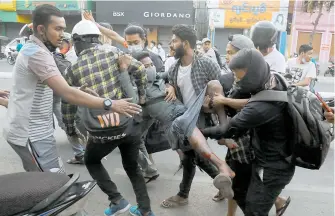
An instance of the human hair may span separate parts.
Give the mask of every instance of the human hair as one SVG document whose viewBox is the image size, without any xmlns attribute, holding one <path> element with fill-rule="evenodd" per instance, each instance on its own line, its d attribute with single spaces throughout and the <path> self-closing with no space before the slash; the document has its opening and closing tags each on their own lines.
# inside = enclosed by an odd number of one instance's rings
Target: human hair
<svg viewBox="0 0 335 216">
<path fill-rule="evenodd" d="M 299 56 L 301 53 L 305 53 L 311 50 L 313 50 L 313 47 L 307 44 L 304 44 L 300 46 L 299 51 Z"/>
<path fill-rule="evenodd" d="M 46 27 L 49 25 L 51 16 L 63 17 L 63 15 L 59 9 L 54 6 L 47 4 L 42 4 L 44 5 L 37 6 L 33 12 L 32 16 L 33 18 L 33 28 L 34 32 L 37 32 L 37 27 L 40 25 L 42 25 Z"/>
<path fill-rule="evenodd" d="M 190 45 L 191 48 L 194 49 L 196 45 L 197 38 L 196 35 L 196 31 L 190 26 L 183 24 L 179 24 L 172 27 L 172 33 L 178 37 L 183 41 L 188 41 Z"/>
<path fill-rule="evenodd" d="M 151 41 L 151 43 L 155 46 L 156 46 L 156 42 L 155 41 Z"/>
<path fill-rule="evenodd" d="M 133 58 L 134 58 L 138 61 L 140 61 L 145 58 L 148 57 L 150 58 L 150 56 L 149 52 L 145 51 L 139 51 L 141 52 L 137 52 L 133 54 Z"/>
<path fill-rule="evenodd" d="M 140 38 L 144 40 L 145 38 L 146 40 L 146 32 L 142 27 L 137 25 L 131 25 L 133 24 L 129 25 L 124 31 L 125 36 L 126 35 L 130 35 L 139 34 Z"/>
<path fill-rule="evenodd" d="M 231 70 L 238 69 L 244 69 L 249 67 L 252 55 L 252 49 L 245 48 L 241 50 L 240 50 L 231 60 L 229 63 L 229 67 Z"/>
<path fill-rule="evenodd" d="M 162 42 L 160 42 L 157 44 L 162 46 L 163 45 Z"/>
<path fill-rule="evenodd" d="M 145 29 L 138 25 L 133 24 L 129 24 L 127 28 L 124 30 L 124 34 L 125 36 L 127 35 L 131 35 L 138 34 L 141 39 L 145 41 L 144 47 L 145 46 L 149 45 L 148 44 L 147 37 L 146 39 L 147 35 L 147 33 Z"/>
</svg>

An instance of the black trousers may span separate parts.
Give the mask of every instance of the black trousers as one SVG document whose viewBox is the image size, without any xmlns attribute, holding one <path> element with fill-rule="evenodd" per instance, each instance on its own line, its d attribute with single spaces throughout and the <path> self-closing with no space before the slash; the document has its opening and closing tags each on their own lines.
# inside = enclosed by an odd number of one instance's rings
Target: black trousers
<svg viewBox="0 0 335 216">
<path fill-rule="evenodd" d="M 101 162 L 102 158 L 109 154 L 117 147 L 120 149 L 122 160 L 123 167 L 127 174 L 130 180 L 134 190 L 139 209 L 143 212 L 151 211 L 150 202 L 147 190 L 145 181 L 142 174 L 137 162 L 139 151 L 139 147 L 141 135 L 139 129 L 134 131 L 134 134 L 129 135 L 122 139 L 118 140 L 114 140 L 110 142 L 102 144 L 103 143 L 94 143 L 92 139 L 89 139 L 86 149 L 84 158 L 86 166 L 90 174 L 94 180 L 96 180 L 98 185 L 104 193 L 108 195 L 110 201 L 114 203 L 123 198 L 119 192 L 116 185 L 111 179 L 108 173 Z"/>
<path fill-rule="evenodd" d="M 245 184 L 240 186 L 235 197 L 234 198 L 243 212 L 244 212 L 245 216 L 268 216 L 269 212 L 274 204 L 276 199 L 287 184 L 289 184 L 294 174 L 295 167 L 290 167 L 286 169 L 281 169 L 281 170 L 269 168 L 264 168 L 260 167 L 253 163 L 251 169 L 251 174 L 249 184 L 247 180 L 242 182 Z M 248 190 L 245 190 L 247 183 L 248 185 Z M 248 176 L 244 176 L 244 178 L 248 179 Z M 235 191 L 236 189 L 234 185 Z"/>
<path fill-rule="evenodd" d="M 235 173 L 235 177 L 232 180 L 232 186 L 234 193 L 234 200 L 241 200 L 245 199 L 246 194 L 247 194 L 251 178 L 252 170 L 252 165 L 250 162 L 249 164 L 240 162 L 235 160 L 230 159 L 226 161 L 226 162 Z"/>
<path fill-rule="evenodd" d="M 196 170 L 196 166 L 197 166 L 202 170 L 207 173 L 210 177 L 214 179 L 219 173 L 218 169 L 208 160 L 203 158 L 197 153 L 193 150 L 188 151 L 184 152 L 184 159 L 182 160 L 183 170 L 183 175 L 182 182 L 180 183 L 178 195 L 179 196 L 187 199 L 191 188 L 192 182 L 195 175 Z"/>
</svg>

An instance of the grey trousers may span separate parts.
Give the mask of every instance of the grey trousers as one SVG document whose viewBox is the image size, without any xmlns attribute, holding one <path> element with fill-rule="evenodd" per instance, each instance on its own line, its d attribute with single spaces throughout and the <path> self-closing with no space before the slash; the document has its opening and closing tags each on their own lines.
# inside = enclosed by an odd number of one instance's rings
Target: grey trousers
<svg viewBox="0 0 335 216">
<path fill-rule="evenodd" d="M 142 123 L 141 132 L 142 133 L 141 140 L 139 148 L 139 153 L 138 162 L 142 169 L 142 172 L 143 170 L 145 176 L 153 176 L 158 174 L 157 169 L 152 162 L 149 157 L 145 144 L 145 138 L 146 138 L 149 127 L 153 124 L 154 120 L 148 117 L 149 118 L 144 118 Z"/>
<path fill-rule="evenodd" d="M 65 131 L 66 129 L 62 119 L 61 106 L 61 97 L 54 95 L 53 102 L 53 112 L 57 120 L 58 124 L 58 125 L 61 129 Z M 81 144 L 82 143 L 72 142 L 69 140 L 70 143 L 75 156 L 79 157 L 84 155 L 85 148 L 86 147 Z M 80 109 L 78 109 L 76 116 L 76 126 L 81 133 L 86 136 L 87 136 L 87 132 L 85 128 L 81 122 L 80 115 Z"/>
<path fill-rule="evenodd" d="M 10 145 L 13 149 L 19 156 L 21 158 L 24 169 L 28 172 L 46 172 L 65 173 L 63 166 L 63 163 L 60 157 L 56 146 L 56 142 L 54 136 L 51 136 L 44 139 L 33 142 L 27 141 L 27 144 L 24 146 L 17 145 L 9 142 Z"/>
</svg>

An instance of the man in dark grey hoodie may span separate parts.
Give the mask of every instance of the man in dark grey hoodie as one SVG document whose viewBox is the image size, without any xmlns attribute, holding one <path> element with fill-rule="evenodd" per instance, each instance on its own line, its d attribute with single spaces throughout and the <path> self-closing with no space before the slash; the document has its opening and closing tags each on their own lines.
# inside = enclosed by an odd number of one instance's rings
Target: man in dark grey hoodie
<svg viewBox="0 0 335 216">
<path fill-rule="evenodd" d="M 282 190 L 291 180 L 293 176 L 295 168 L 292 164 L 288 163 L 284 158 L 290 155 L 288 140 L 290 136 L 289 126 L 291 123 L 290 119 L 286 112 L 286 103 L 278 102 L 262 102 L 254 101 L 248 103 L 231 119 L 229 123 L 220 127 L 212 128 L 207 128 L 203 130 L 204 135 L 215 139 L 230 138 L 237 139 L 248 131 L 251 133 L 251 146 L 254 150 L 255 154 L 255 158 L 252 162 L 252 170 L 248 190 L 235 199 L 246 216 L 267 216 L 276 199 Z M 270 89 L 280 91 L 285 90 L 283 85 L 271 73 L 268 65 L 259 51 L 255 49 L 243 49 L 236 54 L 229 64 L 230 69 L 233 71 L 235 78 L 234 88 L 237 94 L 249 95 L 253 95 L 263 90 Z"/>
</svg>

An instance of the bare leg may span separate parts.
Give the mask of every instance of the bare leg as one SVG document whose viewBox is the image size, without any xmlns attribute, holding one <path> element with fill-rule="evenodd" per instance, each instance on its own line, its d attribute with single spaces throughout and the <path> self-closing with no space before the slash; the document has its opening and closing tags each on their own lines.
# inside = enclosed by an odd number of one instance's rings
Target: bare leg
<svg viewBox="0 0 335 216">
<path fill-rule="evenodd" d="M 220 172 L 226 174 L 231 177 L 234 177 L 234 173 L 229 167 L 224 160 L 219 159 L 212 151 L 208 145 L 207 141 L 206 139 L 198 128 L 195 128 L 192 134 L 188 139 L 193 149 L 197 152 L 203 157 L 210 160 L 218 169 Z"/>
<path fill-rule="evenodd" d="M 238 206 L 235 200 L 231 199 L 229 199 L 228 202 L 228 211 L 227 216 L 234 216 L 236 215 L 237 207 Z"/>
</svg>

